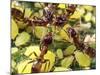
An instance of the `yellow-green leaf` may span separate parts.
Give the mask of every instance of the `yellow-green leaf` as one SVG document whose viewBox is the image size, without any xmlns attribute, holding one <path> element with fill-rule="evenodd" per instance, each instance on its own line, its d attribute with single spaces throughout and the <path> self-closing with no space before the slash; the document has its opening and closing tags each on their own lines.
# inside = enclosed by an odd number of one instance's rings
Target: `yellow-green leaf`
<svg viewBox="0 0 100 75">
<path fill-rule="evenodd" d="M 40 8 L 39 13 L 40 17 L 44 16 L 43 15 L 43 10 L 41 9 Z"/>
<path fill-rule="evenodd" d="M 80 8 L 81 9 L 77 9 L 72 16 L 69 17 L 72 19 L 80 19 L 84 13 L 85 12 L 84 9 Z"/>
<path fill-rule="evenodd" d="M 66 48 L 68 49 L 65 49 L 64 54 L 65 55 L 69 55 L 73 54 L 76 48 L 74 45 L 71 45 Z"/>
<path fill-rule="evenodd" d="M 54 71 L 57 72 L 63 71 L 67 71 L 67 69 L 63 67 L 55 67 Z"/>
<path fill-rule="evenodd" d="M 61 62 L 61 66 L 66 68 L 70 68 L 69 67 L 72 63 L 74 59 L 74 57 L 72 56 L 67 56 L 69 57 L 65 57 Z"/>
<path fill-rule="evenodd" d="M 47 32 L 47 28 L 46 27 L 36 26 L 35 27 L 35 34 L 37 38 L 41 39 Z"/>
<path fill-rule="evenodd" d="M 32 13 L 32 10 L 28 8 L 26 8 L 25 11 L 24 17 L 30 17 Z"/>
<path fill-rule="evenodd" d="M 25 51 L 24 55 L 28 56 L 29 58 L 33 60 L 34 59 L 35 59 L 40 55 L 41 51 L 39 50 L 39 46 L 28 46 L 30 47 L 26 47 L 26 51 Z M 34 55 L 34 53 L 35 53 L 35 54 Z"/>
<path fill-rule="evenodd" d="M 15 41 L 15 45 L 18 46 L 24 45 L 30 40 L 30 36 L 27 32 L 23 32 L 19 34 Z"/>
<path fill-rule="evenodd" d="M 92 16 L 92 19 L 91 19 L 94 24 L 96 23 L 96 19 L 95 16 Z"/>
<path fill-rule="evenodd" d="M 18 28 L 21 29 L 23 29 L 28 25 L 22 21 L 17 21 Z"/>
<path fill-rule="evenodd" d="M 66 7 L 66 5 L 64 4 L 60 4 L 59 3 L 58 8 L 65 9 Z"/>
<path fill-rule="evenodd" d="M 11 53 L 14 54 L 17 52 L 18 52 L 18 48 L 16 47 L 12 47 L 11 49 Z"/>
<path fill-rule="evenodd" d="M 26 32 L 31 33 L 32 33 L 33 29 L 33 27 L 32 26 L 28 26 L 26 29 Z"/>
<path fill-rule="evenodd" d="M 76 51 L 75 53 L 75 57 L 80 66 L 85 67 L 86 67 L 90 66 L 91 60 L 91 58 L 85 53 L 79 52 L 81 51 Z"/>
<path fill-rule="evenodd" d="M 89 12 L 84 16 L 84 20 L 87 22 L 89 22 L 92 18 L 92 14 L 93 13 Z"/>
<path fill-rule="evenodd" d="M 70 26 L 71 25 L 68 24 L 64 25 L 63 29 L 60 30 L 59 34 L 62 40 L 66 40 L 66 41 L 70 42 L 70 38 L 67 32 L 67 30 Z"/>
<path fill-rule="evenodd" d="M 32 61 L 33 60 L 23 60 L 25 61 L 20 61 L 22 62 L 18 63 L 17 68 L 17 72 L 20 73 L 31 73 L 31 70 L 33 63 L 28 63 Z"/>
<path fill-rule="evenodd" d="M 41 4 L 39 3 L 34 3 L 34 6 L 37 8 L 42 8 Z"/>
<path fill-rule="evenodd" d="M 11 23 L 12 21 L 11 30 L 11 38 L 14 40 L 18 34 L 19 30 L 17 25 L 15 21 L 14 20 L 13 18 L 12 20 Z"/>
<path fill-rule="evenodd" d="M 82 7 L 88 11 L 92 11 L 93 10 L 93 6 L 86 5 Z"/>
<path fill-rule="evenodd" d="M 16 63 L 13 59 L 11 63 L 12 68 L 15 68 L 16 64 Z"/>
<path fill-rule="evenodd" d="M 69 41 L 69 37 L 65 31 L 63 30 L 61 30 L 59 34 L 60 34 L 61 38 L 61 39 Z"/>
<path fill-rule="evenodd" d="M 58 58 L 61 59 L 63 58 L 63 53 L 61 49 L 57 49 L 56 53 Z"/>
</svg>

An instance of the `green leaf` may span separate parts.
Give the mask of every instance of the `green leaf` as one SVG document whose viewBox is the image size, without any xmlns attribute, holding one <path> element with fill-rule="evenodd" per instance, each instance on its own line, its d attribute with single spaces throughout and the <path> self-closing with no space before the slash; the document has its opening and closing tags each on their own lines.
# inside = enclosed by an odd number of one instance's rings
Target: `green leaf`
<svg viewBox="0 0 100 75">
<path fill-rule="evenodd" d="M 19 34 L 15 41 L 15 45 L 18 46 L 24 45 L 30 40 L 30 36 L 27 32 L 23 32 Z"/>
<path fill-rule="evenodd" d="M 76 61 L 78 62 L 80 66 L 85 67 L 86 67 L 90 66 L 91 60 L 91 58 L 85 53 L 78 51 L 76 51 L 75 54 Z"/>
</svg>

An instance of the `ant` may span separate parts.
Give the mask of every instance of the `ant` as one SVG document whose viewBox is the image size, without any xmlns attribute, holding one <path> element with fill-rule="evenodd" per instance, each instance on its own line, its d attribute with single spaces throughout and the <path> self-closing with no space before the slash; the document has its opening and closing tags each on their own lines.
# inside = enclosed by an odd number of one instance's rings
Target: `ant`
<svg viewBox="0 0 100 75">
<path fill-rule="evenodd" d="M 68 20 L 73 13 L 75 12 L 77 5 L 73 5 L 72 4 L 68 5 L 68 8 L 66 8 L 66 12 L 64 14 L 55 16 L 53 21 L 55 21 L 53 23 L 55 26 L 62 27 L 68 22 Z"/>
<path fill-rule="evenodd" d="M 46 62 L 47 61 L 49 60 L 44 59 L 44 55 L 47 53 L 48 49 L 48 44 L 49 46 L 52 42 L 52 33 L 50 31 L 49 33 L 45 35 L 41 41 L 40 45 L 40 49 L 41 53 L 37 60 L 38 61 L 34 64 L 33 65 L 31 71 L 32 73 L 36 72 L 34 73 L 40 72 L 40 71 L 42 64 Z"/>
<path fill-rule="evenodd" d="M 12 12 L 12 17 L 18 21 L 22 21 L 28 25 L 34 26 L 35 23 L 35 25 L 44 26 L 48 26 L 48 24 L 57 26 L 61 26 L 60 27 L 64 25 L 67 21 L 70 15 L 74 13 L 76 7 L 72 6 L 74 5 L 68 7 L 66 10 L 66 13 L 62 14 L 63 15 L 56 16 L 54 15 L 55 11 L 55 10 L 57 6 L 53 4 L 47 4 L 47 5 L 44 9 L 44 16 L 41 18 L 35 17 L 34 15 L 34 17 L 30 19 L 30 18 L 32 15 L 32 13 L 30 17 L 24 17 L 25 12 L 25 8 L 23 11 L 23 12 L 15 8 L 12 8 L 11 14 Z M 31 72 L 33 73 L 36 72 L 34 73 L 38 72 L 42 72 L 41 71 L 42 64 L 46 62 L 47 61 L 49 60 L 44 59 L 44 55 L 46 54 L 48 50 L 48 46 L 52 43 L 53 39 L 52 38 L 52 33 L 50 32 L 47 33 L 49 34 L 46 34 L 43 38 L 40 43 L 40 48 L 41 54 L 40 55 L 35 62 L 34 64 L 33 62 L 33 65 L 31 69 Z"/>
<path fill-rule="evenodd" d="M 25 11 L 25 10 L 24 8 L 23 12 L 15 8 L 12 8 L 11 12 L 13 17 L 14 18 L 18 21 L 22 21 L 28 25 L 34 26 L 32 25 L 36 24 L 35 25 L 43 26 L 47 26 L 48 23 L 52 25 L 52 24 L 56 26 L 63 26 L 67 21 L 71 14 L 73 14 L 76 8 L 76 5 L 69 5 L 67 9 L 66 7 L 66 13 L 65 13 L 61 15 L 56 15 L 58 16 L 54 15 L 56 13 L 57 5 L 58 4 L 46 4 L 46 6 L 44 8 L 43 12 L 44 16 L 41 18 L 39 18 L 35 16 L 34 17 L 30 19 L 31 15 L 32 17 L 33 12 L 30 16 L 30 17 L 24 17 Z"/>
<path fill-rule="evenodd" d="M 28 63 L 33 63 L 31 70 L 31 73 L 37 73 L 41 72 L 41 70 L 43 63 L 47 63 L 45 65 L 46 68 L 47 64 L 48 61 L 48 67 L 50 65 L 50 61 L 48 59 L 44 59 L 44 55 L 46 54 L 48 50 L 48 46 L 52 43 L 53 39 L 52 41 L 52 34 L 53 33 L 49 32 L 41 39 L 40 46 L 40 50 L 41 52 L 39 56 L 34 52 L 32 53 L 31 54 L 35 53 L 33 54 L 38 58 L 31 61 L 27 63 L 30 64 Z M 23 70 L 22 72 L 23 72 L 27 65 L 26 65 Z"/>
<path fill-rule="evenodd" d="M 79 37 L 76 31 L 74 31 L 76 30 L 72 28 L 68 28 L 67 33 L 68 31 L 69 36 L 72 38 L 75 45 L 78 49 L 82 50 L 91 57 L 95 57 L 96 53 L 95 54 L 95 49 L 94 49 L 90 47 L 89 47 L 83 43 L 83 42 L 79 40 Z"/>
<path fill-rule="evenodd" d="M 30 13 L 32 14 L 28 17 L 24 17 L 25 13 L 25 9 L 22 10 L 24 11 L 19 10 L 15 8 L 13 8 L 11 9 L 12 19 L 13 17 L 16 21 L 17 23 L 19 21 L 24 23 L 28 25 L 32 25 L 33 23 L 32 24 L 32 19 L 29 18 L 31 17 L 33 13 Z"/>
<path fill-rule="evenodd" d="M 13 8 L 11 9 L 11 13 L 13 17 L 13 18 L 19 21 L 21 21 L 24 17 L 25 10 L 23 10 L 23 12 L 15 8 Z"/>
<path fill-rule="evenodd" d="M 48 4 L 44 9 L 43 13 L 44 15 L 44 17 L 40 18 L 39 18 L 35 16 L 31 19 L 29 18 L 32 16 L 33 12 L 30 16 L 30 17 L 24 17 L 25 12 L 25 8 L 23 11 L 23 12 L 15 8 L 12 8 L 11 13 L 12 13 L 12 17 L 16 20 L 18 21 L 22 21 L 27 24 L 29 25 L 33 25 L 35 23 L 36 24 L 40 24 L 38 25 L 43 26 L 44 24 L 44 26 L 51 22 L 52 22 L 53 14 L 54 14 L 54 10 L 51 10 L 55 8 L 56 7 L 52 4 Z"/>
</svg>

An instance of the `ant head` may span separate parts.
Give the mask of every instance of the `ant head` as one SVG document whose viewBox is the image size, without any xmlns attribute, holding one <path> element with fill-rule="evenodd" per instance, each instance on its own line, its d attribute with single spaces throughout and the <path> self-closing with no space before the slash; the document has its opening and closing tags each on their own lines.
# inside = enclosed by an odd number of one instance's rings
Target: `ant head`
<svg viewBox="0 0 100 75">
<path fill-rule="evenodd" d="M 45 35 L 42 41 L 45 45 L 48 45 L 52 43 L 52 34 L 50 32 L 46 35 Z"/>
<path fill-rule="evenodd" d="M 74 5 L 72 4 L 67 6 L 69 7 L 66 9 L 67 11 L 70 15 L 73 14 L 77 6 L 78 5 Z"/>
<path fill-rule="evenodd" d="M 56 21 L 53 23 L 57 26 L 61 26 L 60 27 L 64 26 L 64 25 L 67 21 L 66 15 L 62 15 L 55 17 L 54 21 Z"/>
<path fill-rule="evenodd" d="M 75 9 L 77 5 L 71 4 L 70 5 L 69 3 L 68 8 Z"/>
<path fill-rule="evenodd" d="M 77 35 L 76 31 L 72 28 L 70 28 L 69 27 L 68 32 L 71 37 L 75 37 Z"/>
<path fill-rule="evenodd" d="M 11 11 L 12 15 L 15 19 L 19 20 L 23 19 L 24 15 L 22 11 L 15 8 L 12 8 Z"/>
</svg>

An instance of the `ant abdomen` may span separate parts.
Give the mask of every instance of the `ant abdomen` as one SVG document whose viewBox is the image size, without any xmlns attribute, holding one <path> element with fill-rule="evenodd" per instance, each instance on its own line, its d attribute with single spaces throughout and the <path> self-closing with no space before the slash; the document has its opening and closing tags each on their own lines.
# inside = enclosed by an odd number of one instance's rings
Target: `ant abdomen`
<svg viewBox="0 0 100 75">
<path fill-rule="evenodd" d="M 91 48 L 92 47 L 87 47 L 85 50 L 86 55 L 87 54 L 91 57 L 95 57 L 96 53 L 95 49 Z"/>
<path fill-rule="evenodd" d="M 31 72 L 34 73 L 39 73 L 42 65 L 42 63 L 37 61 L 35 64 L 34 63 L 31 69 Z"/>
</svg>

